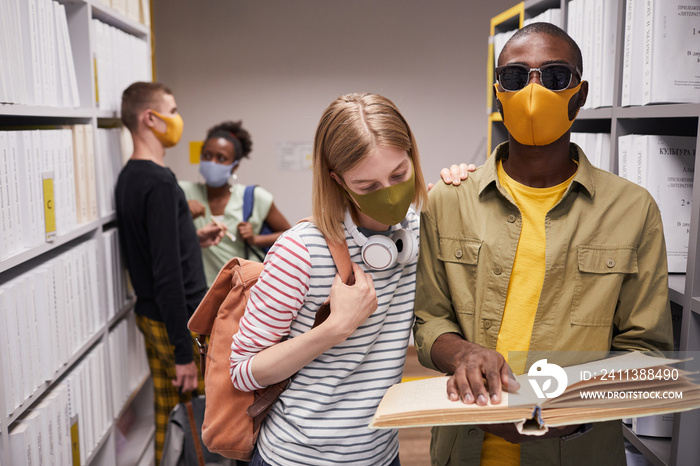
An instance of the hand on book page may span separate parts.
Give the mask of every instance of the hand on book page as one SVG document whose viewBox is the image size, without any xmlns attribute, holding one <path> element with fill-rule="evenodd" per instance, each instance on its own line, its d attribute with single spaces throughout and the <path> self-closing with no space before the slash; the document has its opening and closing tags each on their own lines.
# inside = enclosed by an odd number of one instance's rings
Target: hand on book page
<svg viewBox="0 0 700 466">
<path fill-rule="evenodd" d="M 689 365 L 695 361 L 655 357 L 637 352 L 631 352 L 583 364 L 561 367 L 542 359 L 533 363 L 530 368 L 540 372 L 529 371 L 515 377 L 520 386 L 516 393 L 503 392 L 500 404 L 489 401 L 484 405 L 450 400 L 446 394 L 449 377 L 445 376 L 396 384 L 387 391 L 379 405 L 370 426 L 374 428 L 388 428 L 445 425 L 492 425 L 489 429 L 502 429 L 497 435 L 511 435 L 513 430 L 493 426 L 497 424 L 511 424 L 520 434 L 535 435 L 564 436 L 571 427 L 582 424 L 642 416 L 680 412 L 700 408 L 700 384 L 697 380 L 698 369 Z M 548 378 L 540 375 L 551 365 L 562 371 L 550 371 L 555 376 Z M 547 433 L 550 428 L 563 426 L 568 428 Z M 675 366 L 682 362 L 686 365 L 686 371 Z"/>
<path fill-rule="evenodd" d="M 512 371 L 502 355 L 495 351 L 473 343 L 468 342 L 454 334 L 447 333 L 440 336 L 433 345 L 431 352 L 431 356 L 437 367 L 453 374 L 447 382 L 446 392 L 449 399 L 453 401 L 461 400 L 468 405 L 474 403 L 483 407 L 489 403 L 499 404 L 502 398 L 502 390 L 514 392 L 518 390 L 519 384 L 515 379 Z"/>
<path fill-rule="evenodd" d="M 466 404 L 475 403 L 481 406 L 487 405 L 487 400 L 497 405 L 501 400 L 501 391 L 517 392 L 520 385 L 509 366 L 504 360 L 500 361 L 495 358 L 493 354 L 481 354 L 471 358 L 469 362 L 459 365 L 447 382 L 446 390 L 449 398 L 453 401 L 461 400 Z M 501 355 L 493 351 L 484 348 L 485 352 L 489 352 Z"/>
</svg>

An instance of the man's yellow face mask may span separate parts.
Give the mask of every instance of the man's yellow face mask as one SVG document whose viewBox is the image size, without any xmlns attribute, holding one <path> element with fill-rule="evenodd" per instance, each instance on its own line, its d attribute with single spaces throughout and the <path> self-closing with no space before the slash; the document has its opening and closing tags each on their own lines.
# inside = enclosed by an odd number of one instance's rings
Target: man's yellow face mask
<svg viewBox="0 0 700 466">
<path fill-rule="evenodd" d="M 497 97 L 501 104 L 504 124 L 509 132 L 518 143 L 530 146 L 541 146 L 551 144 L 565 134 L 571 127 L 579 110 L 577 109 L 573 119 L 569 120 L 569 102 L 575 96 L 582 86 L 583 81 L 575 87 L 558 91 L 550 90 L 539 84 L 532 83 L 515 92 L 499 91 L 498 84 L 494 85 Z"/>
</svg>

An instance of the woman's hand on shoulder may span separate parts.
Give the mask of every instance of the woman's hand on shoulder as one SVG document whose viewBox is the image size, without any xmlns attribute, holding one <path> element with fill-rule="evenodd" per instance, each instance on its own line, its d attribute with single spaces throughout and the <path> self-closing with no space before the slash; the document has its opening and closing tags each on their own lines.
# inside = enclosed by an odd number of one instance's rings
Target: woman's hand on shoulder
<svg viewBox="0 0 700 466">
<path fill-rule="evenodd" d="M 324 324 L 333 329 L 333 333 L 344 340 L 348 338 L 377 308 L 378 303 L 372 276 L 366 273 L 356 264 L 352 263 L 355 282 L 352 286 L 344 283 L 337 273 L 330 293 L 331 312 Z"/>
<path fill-rule="evenodd" d="M 456 186 L 460 185 L 461 181 L 468 179 L 469 173 L 475 171 L 476 167 L 474 164 L 461 163 L 458 165 L 451 165 L 450 168 L 443 168 L 440 172 L 441 179 L 446 184 L 452 184 Z M 428 183 L 428 190 L 432 189 L 433 183 Z"/>
</svg>

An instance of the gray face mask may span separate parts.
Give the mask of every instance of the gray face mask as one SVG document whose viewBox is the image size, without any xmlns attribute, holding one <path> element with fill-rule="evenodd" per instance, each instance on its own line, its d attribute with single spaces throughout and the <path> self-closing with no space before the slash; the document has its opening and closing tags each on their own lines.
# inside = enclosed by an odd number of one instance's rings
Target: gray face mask
<svg viewBox="0 0 700 466">
<path fill-rule="evenodd" d="M 215 187 L 221 187 L 225 185 L 232 173 L 233 168 L 238 165 L 239 161 L 236 161 L 231 164 L 225 165 L 210 161 L 201 161 L 199 165 L 199 172 L 204 178 L 208 186 Z"/>
</svg>

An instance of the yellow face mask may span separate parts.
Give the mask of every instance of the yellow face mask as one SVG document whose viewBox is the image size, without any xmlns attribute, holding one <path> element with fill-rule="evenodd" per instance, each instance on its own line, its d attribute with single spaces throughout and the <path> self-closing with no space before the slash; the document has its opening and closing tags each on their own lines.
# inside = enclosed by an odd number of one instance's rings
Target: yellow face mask
<svg viewBox="0 0 700 466">
<path fill-rule="evenodd" d="M 184 123 L 181 117 L 178 113 L 171 117 L 165 116 L 153 110 L 149 110 L 160 119 L 166 123 L 166 132 L 161 132 L 152 127 L 150 129 L 163 146 L 167 148 L 176 145 L 180 139 L 183 131 Z"/>
<path fill-rule="evenodd" d="M 524 145 L 535 146 L 541 146 L 550 144 L 560 138 L 570 129 L 576 116 L 570 121 L 568 111 L 570 99 L 581 89 L 582 82 L 576 87 L 559 91 L 552 91 L 539 84 L 532 83 L 517 92 L 499 91 L 497 83 L 494 85 L 498 99 L 501 103 L 504 123 L 507 129 L 516 141 Z"/>
</svg>

